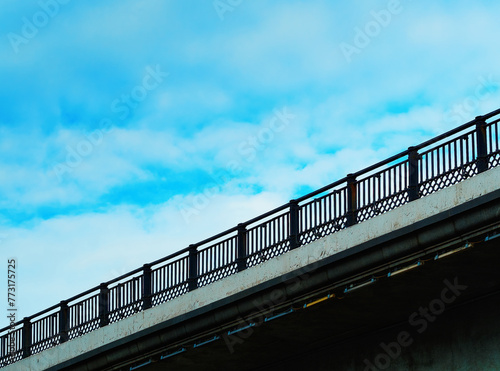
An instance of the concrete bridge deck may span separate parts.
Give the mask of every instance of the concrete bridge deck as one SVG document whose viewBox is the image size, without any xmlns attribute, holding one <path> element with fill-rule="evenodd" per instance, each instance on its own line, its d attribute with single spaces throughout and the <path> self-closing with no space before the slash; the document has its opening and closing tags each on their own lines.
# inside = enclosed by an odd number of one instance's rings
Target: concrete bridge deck
<svg viewBox="0 0 500 371">
<path fill-rule="evenodd" d="M 254 370 L 307 368 L 352 370 L 399 369 L 500 369 L 496 354 L 499 329 L 495 314 L 500 284 L 497 271 L 500 215 L 500 113 L 499 109 L 303 196 L 250 220 L 97 286 L 0 330 L 0 367 L 10 370 L 153 370 L 157 369 Z"/>
<path fill-rule="evenodd" d="M 500 323 L 495 313 L 500 301 L 500 276 L 497 271 L 500 260 L 500 168 L 494 168 L 455 185 L 303 246 L 251 268 L 109 325 L 8 366 L 4 370 L 165 370 L 234 370 L 337 369 L 341 370 L 398 369 L 500 369 L 499 343 Z"/>
</svg>

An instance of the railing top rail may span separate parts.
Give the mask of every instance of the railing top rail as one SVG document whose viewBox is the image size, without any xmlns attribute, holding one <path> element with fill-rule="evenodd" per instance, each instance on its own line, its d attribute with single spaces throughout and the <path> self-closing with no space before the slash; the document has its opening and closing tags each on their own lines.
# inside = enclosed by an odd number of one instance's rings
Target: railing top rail
<svg viewBox="0 0 500 371">
<path fill-rule="evenodd" d="M 500 108 L 495 110 L 487 114 L 480 116 L 478 117 L 481 117 L 485 119 L 488 119 L 499 114 L 500 114 Z"/>
<path fill-rule="evenodd" d="M 433 138 L 390 157 L 340 179 L 325 186 L 260 215 L 240 224 L 183 249 L 145 265 L 153 266 L 157 265 L 180 256 L 190 251 L 191 246 L 197 247 L 201 246 L 238 231 L 239 226 L 247 226 L 265 219 L 290 207 L 292 202 L 299 203 L 346 183 L 351 176 L 356 178 L 400 159 L 408 155 L 411 150 L 420 150 L 433 144 L 474 126 L 478 120 L 486 120 L 500 114 L 500 108 L 478 117 L 464 124 Z M 140 267 L 104 283 L 106 286 L 132 276 L 142 271 L 144 267 Z M 101 284 L 61 302 L 72 302 L 87 295 L 100 290 Z M 30 316 L 24 318 L 30 320 L 40 316 L 60 307 L 59 303 Z M 0 329 L 0 333 L 8 330 L 23 323 L 23 319 L 9 326 Z"/>
</svg>

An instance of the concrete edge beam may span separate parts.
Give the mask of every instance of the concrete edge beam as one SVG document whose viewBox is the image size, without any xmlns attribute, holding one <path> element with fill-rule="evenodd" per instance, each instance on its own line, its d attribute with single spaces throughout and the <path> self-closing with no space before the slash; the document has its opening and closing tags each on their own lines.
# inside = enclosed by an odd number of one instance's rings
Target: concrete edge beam
<svg viewBox="0 0 500 371">
<path fill-rule="evenodd" d="M 163 324 L 174 325 L 196 316 L 200 309 L 206 309 L 227 298 L 241 299 L 253 287 L 269 285 L 281 277 L 286 277 L 280 281 L 285 282 L 287 276 L 308 266 L 342 255 L 351 249 L 395 232 L 409 228 L 437 215 L 447 215 L 447 212 L 464 204 L 496 191 L 500 182 L 500 168 L 495 168 L 467 180 L 346 229 L 325 237 L 239 273 L 228 277 L 153 308 L 149 309 L 70 341 L 27 358 L 5 368 L 7 370 L 30 369 L 58 369 L 58 365 L 62 366 L 77 360 L 95 356 L 113 346 L 120 347 L 130 340 Z M 467 226 L 467 222 L 458 221 L 446 227 L 446 235 L 453 235 L 457 230 Z M 429 243 L 432 239 L 431 235 L 420 234 L 417 241 L 412 242 L 417 245 Z M 386 258 L 394 253 L 386 248 L 381 255 Z M 241 307 L 240 314 L 247 310 Z"/>
</svg>

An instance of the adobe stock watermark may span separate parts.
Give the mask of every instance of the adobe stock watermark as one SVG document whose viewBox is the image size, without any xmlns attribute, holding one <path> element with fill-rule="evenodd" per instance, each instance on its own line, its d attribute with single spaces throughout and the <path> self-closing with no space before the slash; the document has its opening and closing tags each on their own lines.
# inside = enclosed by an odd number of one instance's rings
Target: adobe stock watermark
<svg viewBox="0 0 500 371">
<path fill-rule="evenodd" d="M 403 6 L 399 0 L 389 0 L 385 9 L 377 11 L 370 11 L 371 19 L 362 27 L 355 27 L 354 30 L 355 34 L 352 43 L 343 42 L 339 44 L 341 50 L 344 57 L 349 64 L 352 60 L 353 54 L 359 54 L 368 47 L 373 39 L 379 36 L 382 31 L 389 26 L 394 16 L 400 14 L 403 10 Z"/>
<path fill-rule="evenodd" d="M 144 101 L 152 91 L 159 87 L 166 77 L 168 77 L 169 73 L 161 71 L 159 63 L 154 68 L 150 66 L 146 66 L 146 73 L 143 78 L 141 83 L 133 88 L 131 90 L 128 94 L 123 94 L 111 103 L 111 108 L 112 112 L 119 114 L 119 119 L 124 120 L 131 115 L 132 111 L 138 107 L 140 103 Z"/>
<path fill-rule="evenodd" d="M 108 118 L 102 118 L 99 123 L 99 128 L 88 134 L 73 147 L 67 145 L 65 161 L 57 164 L 52 167 L 60 183 L 62 181 L 65 174 L 71 173 L 87 158 L 92 154 L 96 147 L 102 144 L 104 136 L 114 131 L 113 121 Z M 148 97 L 151 92 L 160 86 L 160 85 L 169 74 L 160 70 L 160 66 L 156 64 L 155 68 L 147 65 L 146 72 L 140 84 L 131 89 L 130 92 L 123 94 L 118 98 L 112 101 L 111 106 L 111 111 L 119 115 L 119 120 L 126 120 L 138 106 L 142 102 Z"/>
<path fill-rule="evenodd" d="M 16 258 L 11 258 L 7 260 L 7 289 L 8 293 L 7 298 L 7 318 L 9 322 L 9 326 L 10 330 L 8 336 L 8 352 L 10 355 L 14 355 L 16 351 L 16 341 L 14 333 L 15 329 L 16 331 L 15 324 L 17 321 L 17 295 L 17 282 L 18 278 L 17 275 L 17 269 L 18 267 Z"/>
<path fill-rule="evenodd" d="M 495 78 L 492 74 L 486 76 L 478 76 L 478 82 L 474 90 L 474 93 L 464 98 L 462 102 L 453 106 L 453 108 L 445 114 L 444 120 L 457 126 L 470 119 L 481 103 L 491 98 L 492 94 L 498 90 L 500 86 L 499 82 Z"/>
<path fill-rule="evenodd" d="M 179 205 L 179 209 L 186 223 L 190 223 L 191 217 L 199 215 L 222 190 L 225 184 L 242 171 L 245 163 L 252 163 L 257 157 L 258 153 L 265 150 L 275 139 L 277 135 L 288 127 L 296 115 L 289 112 L 286 106 L 282 108 L 273 110 L 274 115 L 270 120 L 253 135 L 251 135 L 241 142 L 237 148 L 240 159 L 235 159 L 228 162 L 224 169 L 217 174 L 212 176 L 213 181 L 206 185 L 202 192 L 194 196 L 186 203 Z"/>
<path fill-rule="evenodd" d="M 212 4 L 218 16 L 221 21 L 224 21 L 225 15 L 225 13 L 230 12 L 232 13 L 238 6 L 240 6 L 243 1 L 244 0 L 214 0 Z"/>
<path fill-rule="evenodd" d="M 36 11 L 31 17 L 22 17 L 22 24 L 20 33 L 8 32 L 7 37 L 11 46 L 16 54 L 18 54 L 20 45 L 29 43 L 33 38 L 37 36 L 40 30 L 48 25 L 50 21 L 58 15 L 62 5 L 68 4 L 71 0 L 41 0 L 37 2 L 40 10 Z"/>
<path fill-rule="evenodd" d="M 410 315 L 407 322 L 414 328 L 417 334 L 421 334 L 426 331 L 430 323 L 435 322 L 439 315 L 443 313 L 448 305 L 453 303 L 469 286 L 459 284 L 457 276 L 455 277 L 453 283 L 446 279 L 443 282 L 445 286 L 442 290 L 439 298 L 430 301 L 426 307 L 421 307 Z M 403 348 L 413 345 L 414 339 L 411 333 L 407 331 L 401 331 L 393 342 L 387 343 L 382 342 L 379 345 L 382 351 L 372 360 L 366 359 L 363 361 L 365 366 L 364 371 L 374 371 L 387 369 L 391 364 L 391 362 L 400 356 Z"/>
</svg>

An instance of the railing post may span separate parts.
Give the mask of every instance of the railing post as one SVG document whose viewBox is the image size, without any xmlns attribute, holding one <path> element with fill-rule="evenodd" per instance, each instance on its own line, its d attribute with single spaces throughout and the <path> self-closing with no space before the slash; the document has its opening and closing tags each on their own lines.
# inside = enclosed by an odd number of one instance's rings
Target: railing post
<svg viewBox="0 0 500 371">
<path fill-rule="evenodd" d="M 237 228 L 238 235 L 237 236 L 237 249 L 236 254 L 237 270 L 238 272 L 242 271 L 246 269 L 247 258 L 246 235 L 247 231 L 246 228 L 246 224 L 240 223 Z"/>
<path fill-rule="evenodd" d="M 60 342 L 61 343 L 67 342 L 69 338 L 68 335 L 69 315 L 68 302 L 66 301 L 61 301 L 60 304 L 59 320 Z"/>
<path fill-rule="evenodd" d="M 299 218 L 299 212 L 300 208 L 296 200 L 290 200 L 289 205 L 290 203 L 290 238 L 289 236 L 290 244 L 290 249 L 292 250 L 299 247 L 301 245 L 300 242 Z"/>
<path fill-rule="evenodd" d="M 487 149 L 486 128 L 486 124 L 485 119 L 481 116 L 477 116 L 475 120 L 476 122 L 476 127 L 477 149 L 477 157 L 476 164 L 478 173 L 484 172 L 484 171 L 488 170 L 488 160 Z"/>
<path fill-rule="evenodd" d="M 191 291 L 197 289 L 198 285 L 197 286 L 198 270 L 198 257 L 197 246 L 192 244 L 193 245 L 189 245 L 188 266 L 188 290 Z"/>
<path fill-rule="evenodd" d="M 408 180 L 409 182 L 408 187 L 408 191 L 409 201 L 414 201 L 420 197 L 419 186 L 419 155 L 417 149 L 414 147 L 409 147 L 408 150 L 409 151 L 408 156 L 408 161 L 409 167 L 408 165 L 409 176 Z"/>
<path fill-rule="evenodd" d="M 109 312 L 109 288 L 108 290 L 107 284 L 103 283 L 100 284 L 99 301 L 99 321 L 100 327 L 108 326 L 109 322 L 108 316 Z"/>
<path fill-rule="evenodd" d="M 24 319 L 23 317 L 22 338 L 22 357 L 25 358 L 29 357 L 31 355 L 32 327 L 30 319 L 30 318 L 26 317 Z"/>
<path fill-rule="evenodd" d="M 151 289 L 151 265 L 149 264 L 144 264 L 143 267 L 143 299 L 142 297 L 143 303 L 143 310 L 145 310 L 151 308 L 152 304 Z"/>
<path fill-rule="evenodd" d="M 348 174 L 347 177 L 347 214 L 346 227 L 353 226 L 351 225 L 357 224 L 357 186 L 356 179 L 354 174 Z"/>
</svg>

